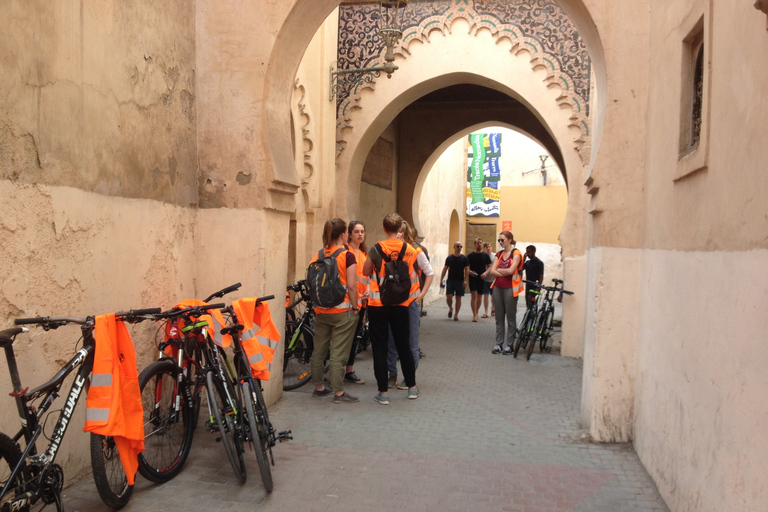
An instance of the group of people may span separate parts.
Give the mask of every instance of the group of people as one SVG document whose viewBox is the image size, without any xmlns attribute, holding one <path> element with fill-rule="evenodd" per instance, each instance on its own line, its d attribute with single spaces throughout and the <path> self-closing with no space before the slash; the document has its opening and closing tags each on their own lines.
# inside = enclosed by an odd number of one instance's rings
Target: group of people
<svg viewBox="0 0 768 512">
<path fill-rule="evenodd" d="M 485 307 L 481 318 L 488 318 L 488 310 L 489 296 L 492 296 L 491 309 L 491 316 L 495 317 L 496 327 L 496 335 L 492 353 L 511 354 L 516 325 L 516 314 L 518 297 L 524 288 L 523 281 L 523 271 L 528 280 L 542 284 L 544 265 L 536 255 L 536 248 L 532 245 L 527 246 L 525 255 L 515 248 L 516 242 L 511 231 L 502 231 L 498 240 L 501 250 L 494 254 L 490 243 L 478 238 L 474 239 L 474 251 L 466 255 L 462 254 L 462 242 L 454 242 L 453 253 L 446 258 L 440 281 L 441 288 L 445 288 L 446 300 L 449 308 L 448 317 L 457 322 L 465 290 L 468 284 L 471 295 L 472 322 L 477 322 L 481 304 Z M 530 305 L 534 295 L 530 289 L 526 289 L 526 306 Z"/>
<path fill-rule="evenodd" d="M 322 255 L 327 258 L 335 254 L 340 279 L 347 292 L 341 303 L 330 308 L 315 306 L 315 346 L 310 362 L 315 398 L 334 394 L 333 403 L 359 403 L 359 398 L 345 391 L 345 383 L 362 384 L 366 382 L 354 372 L 354 360 L 358 348 L 354 346 L 355 334 L 363 325 L 367 313 L 376 382 L 378 391 L 374 398 L 379 404 L 390 404 L 389 389 L 395 387 L 406 390 L 408 399 L 416 399 L 421 395 L 416 385 L 415 372 L 419 362 L 418 329 L 421 305 L 432 281 L 434 273 L 425 250 L 417 243 L 415 231 L 395 212 L 384 217 L 382 226 L 385 238 L 369 249 L 365 242 L 365 225 L 360 221 L 347 222 L 337 218 L 326 222 L 323 233 L 323 249 L 313 256 L 312 264 Z M 385 261 L 401 258 L 407 265 L 411 287 L 407 299 L 397 304 L 387 304 L 382 300 L 381 285 L 385 277 Z M 329 388 L 324 381 L 324 362 L 329 353 Z M 399 358 L 404 381 L 397 385 L 397 362 Z"/>
</svg>

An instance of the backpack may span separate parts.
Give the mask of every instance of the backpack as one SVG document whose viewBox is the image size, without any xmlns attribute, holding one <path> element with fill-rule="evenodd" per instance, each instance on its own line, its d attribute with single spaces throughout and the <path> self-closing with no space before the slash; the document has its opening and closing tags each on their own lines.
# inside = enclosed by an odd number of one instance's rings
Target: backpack
<svg viewBox="0 0 768 512">
<path fill-rule="evenodd" d="M 378 265 L 376 260 L 373 260 L 376 279 L 379 286 L 381 304 L 385 306 L 397 305 L 406 301 L 410 297 L 411 281 L 408 262 L 403 260 L 406 250 L 406 244 L 404 241 L 397 260 L 392 260 L 388 255 L 384 254 L 384 250 L 378 242 L 375 246 L 378 253 L 384 261 L 384 270 L 385 274 L 383 278 L 380 277 Z M 379 259 L 378 263 L 379 265 L 383 262 Z"/>
<path fill-rule="evenodd" d="M 340 274 L 337 262 L 337 256 L 345 249 L 339 248 L 329 256 L 325 256 L 323 248 L 319 251 L 317 259 L 309 265 L 307 273 L 307 279 L 311 300 L 317 306 L 324 308 L 330 308 L 341 304 L 344 300 L 347 290 L 340 278 Z"/>
</svg>

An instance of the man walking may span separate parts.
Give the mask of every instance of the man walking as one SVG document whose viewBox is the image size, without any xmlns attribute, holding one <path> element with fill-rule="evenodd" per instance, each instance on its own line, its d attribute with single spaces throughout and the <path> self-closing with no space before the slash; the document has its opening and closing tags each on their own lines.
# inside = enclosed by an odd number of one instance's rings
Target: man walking
<svg viewBox="0 0 768 512">
<path fill-rule="evenodd" d="M 464 294 L 468 279 L 469 265 L 467 257 L 461 253 L 462 247 L 461 242 L 454 242 L 454 253 L 446 258 L 444 267 L 441 274 L 441 287 L 446 287 L 446 301 L 449 307 L 448 317 L 458 321 L 458 314 L 461 307 L 461 298 Z M 453 298 L 456 294 L 456 305 L 455 316 L 453 310 Z M 447 271 L 449 277 L 444 282 L 444 280 Z"/>
<path fill-rule="evenodd" d="M 474 240 L 474 251 L 467 255 L 469 266 L 469 287 L 471 295 L 471 306 L 473 317 L 472 321 L 477 323 L 479 310 L 481 299 L 481 295 L 484 290 L 484 281 L 482 275 L 484 275 L 491 265 L 491 260 L 489 255 L 483 251 L 483 240 L 479 237 Z"/>
<path fill-rule="evenodd" d="M 525 280 L 532 281 L 542 284 L 543 280 L 544 264 L 540 259 L 536 257 L 536 248 L 533 244 L 526 247 L 523 269 L 525 273 Z M 535 288 L 527 284 L 526 285 L 526 293 L 525 297 L 526 303 L 526 307 L 529 308 L 534 299 L 534 294 L 530 291 Z"/>
</svg>

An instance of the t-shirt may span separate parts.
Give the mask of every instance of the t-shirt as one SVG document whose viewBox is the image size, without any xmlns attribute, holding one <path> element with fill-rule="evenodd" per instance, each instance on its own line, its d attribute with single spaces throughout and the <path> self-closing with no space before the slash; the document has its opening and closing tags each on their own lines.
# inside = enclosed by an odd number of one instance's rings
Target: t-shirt
<svg viewBox="0 0 768 512">
<path fill-rule="evenodd" d="M 495 279 L 496 278 L 489 273 L 488 274 L 485 279 L 486 283 L 487 282 L 493 283 Z M 496 254 L 494 253 L 488 256 L 491 260 L 491 264 L 493 264 L 493 262 L 496 258 Z"/>
<path fill-rule="evenodd" d="M 486 271 L 486 267 L 492 263 L 490 257 L 487 253 L 483 252 L 478 253 L 473 251 L 467 255 L 467 258 L 469 263 L 470 271 L 476 272 L 477 276 L 474 276 L 479 279 L 481 274 L 482 274 Z"/>
<path fill-rule="evenodd" d="M 464 279 L 464 268 L 468 266 L 469 264 L 467 257 L 462 254 L 457 257 L 452 254 L 445 259 L 445 266 L 449 268 L 447 279 L 463 281 Z"/>
<path fill-rule="evenodd" d="M 525 278 L 526 280 L 538 282 L 541 276 L 543 279 L 544 266 L 543 262 L 538 258 L 534 256 L 526 261 L 524 264 Z"/>
</svg>

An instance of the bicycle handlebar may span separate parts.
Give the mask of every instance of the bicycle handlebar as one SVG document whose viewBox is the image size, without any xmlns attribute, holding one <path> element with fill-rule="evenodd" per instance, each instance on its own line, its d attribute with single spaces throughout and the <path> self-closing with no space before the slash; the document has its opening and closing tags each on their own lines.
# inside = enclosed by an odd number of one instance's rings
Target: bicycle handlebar
<svg viewBox="0 0 768 512">
<path fill-rule="evenodd" d="M 542 289 L 549 291 L 564 293 L 573 296 L 574 292 L 566 290 L 562 288 L 558 288 L 556 284 L 562 284 L 564 281 L 557 279 L 553 279 L 556 285 L 554 287 L 543 285 L 533 281 L 526 280 L 522 281 L 528 285 L 533 286 L 537 288 Z"/>
<path fill-rule="evenodd" d="M 200 316 L 202 313 L 212 309 L 221 309 L 225 307 L 225 303 L 215 303 L 213 304 L 209 304 L 198 306 L 189 306 L 182 308 L 175 308 L 152 315 L 155 320 L 162 320 L 186 315 L 193 316 Z"/>
<path fill-rule="evenodd" d="M 241 283 L 238 282 L 212 294 L 202 302 L 208 302 L 215 298 L 221 298 L 225 295 L 232 292 L 237 290 L 241 287 Z"/>
</svg>

